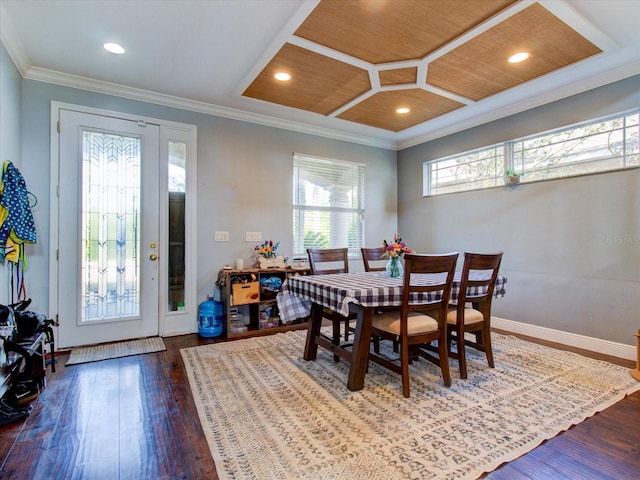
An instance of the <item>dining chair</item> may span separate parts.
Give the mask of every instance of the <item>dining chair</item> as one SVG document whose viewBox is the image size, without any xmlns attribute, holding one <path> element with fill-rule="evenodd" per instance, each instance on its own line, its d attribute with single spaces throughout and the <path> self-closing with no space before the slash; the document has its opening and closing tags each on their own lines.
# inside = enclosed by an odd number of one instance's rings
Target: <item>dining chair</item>
<svg viewBox="0 0 640 480">
<path fill-rule="evenodd" d="M 486 353 L 489 367 L 494 368 L 494 363 L 490 333 L 491 323 L 491 309 L 494 290 L 503 253 L 482 254 L 465 252 L 461 278 L 460 289 L 456 305 L 451 305 L 447 317 L 449 328 L 447 343 L 450 358 L 458 358 L 461 379 L 467 379 L 466 347 L 471 347 Z M 475 342 L 464 337 L 466 332 L 471 332 L 475 334 Z M 454 340 L 456 344 L 456 352 L 452 352 L 451 345 Z"/>
<path fill-rule="evenodd" d="M 402 379 L 402 392 L 404 397 L 410 397 L 409 374 L 409 365 L 411 360 L 422 357 L 440 367 L 445 387 L 451 385 L 451 380 L 447 350 L 447 313 L 458 252 L 440 255 L 405 254 L 405 261 L 402 297 L 400 311 L 386 311 L 374 316 L 372 327 L 372 336 L 374 344 L 374 351 L 370 353 L 370 360 L 400 374 Z M 398 358 L 392 358 L 382 355 L 379 348 L 380 338 L 399 342 L 400 354 Z M 437 357 L 430 349 L 434 340 L 438 343 Z M 416 294 L 427 298 L 420 300 L 413 298 Z"/>
<path fill-rule="evenodd" d="M 316 275 L 327 274 L 348 273 L 348 248 L 336 248 L 332 249 L 306 249 L 309 259 L 311 274 Z M 323 316 L 332 322 L 333 331 L 332 344 L 339 346 L 341 337 L 340 330 L 341 323 L 345 325 L 344 330 L 344 336 L 345 342 L 348 341 L 350 332 L 355 332 L 355 328 L 351 327 L 350 321 L 357 318 L 356 314 L 350 314 L 346 317 L 328 308 L 323 308 Z M 334 355 L 334 360 L 339 362 L 339 356 Z"/>
<path fill-rule="evenodd" d="M 381 257 L 385 251 L 383 247 L 376 248 L 361 248 L 362 257 L 365 271 L 367 272 L 374 271 L 384 271 L 385 267 L 386 259 Z"/>
</svg>

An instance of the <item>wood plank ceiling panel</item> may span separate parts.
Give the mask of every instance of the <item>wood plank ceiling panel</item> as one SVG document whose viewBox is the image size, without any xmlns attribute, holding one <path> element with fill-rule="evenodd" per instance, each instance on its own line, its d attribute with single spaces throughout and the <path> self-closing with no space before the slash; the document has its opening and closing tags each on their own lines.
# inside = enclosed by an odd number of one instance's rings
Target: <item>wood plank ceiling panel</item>
<svg viewBox="0 0 640 480">
<path fill-rule="evenodd" d="M 291 44 L 285 44 L 245 91 L 242 95 L 287 106 L 327 115 L 371 89 L 368 71 L 307 50 Z M 280 82 L 274 79 L 275 72 L 284 71 L 293 76 L 289 82 Z"/>
<path fill-rule="evenodd" d="M 388 85 L 392 85 L 413 84 L 417 83 L 417 67 L 408 67 L 408 68 L 381 70 L 379 74 L 380 85 L 384 86 Z"/>
<path fill-rule="evenodd" d="M 429 64 L 427 74 L 427 83 L 476 101 L 601 52 L 601 50 L 538 4 L 532 5 Z M 511 55 L 521 51 L 531 52 L 531 58 L 519 64 L 510 64 L 506 61 Z"/>
<path fill-rule="evenodd" d="M 342 119 L 397 132 L 444 114 L 461 107 L 465 105 L 458 102 L 418 88 L 410 89 L 379 92 L 366 99 L 337 116 Z M 396 114 L 396 109 L 404 106 L 410 106 L 410 112 L 406 114 Z"/>
<path fill-rule="evenodd" d="M 471 3 L 467 0 L 418 0 L 364 1 L 322 0 L 296 31 L 294 35 L 373 64 L 378 64 L 423 58 L 423 57 L 446 44 L 470 29 L 476 26 L 515 2 L 515 0 L 476 0 Z"/>
</svg>

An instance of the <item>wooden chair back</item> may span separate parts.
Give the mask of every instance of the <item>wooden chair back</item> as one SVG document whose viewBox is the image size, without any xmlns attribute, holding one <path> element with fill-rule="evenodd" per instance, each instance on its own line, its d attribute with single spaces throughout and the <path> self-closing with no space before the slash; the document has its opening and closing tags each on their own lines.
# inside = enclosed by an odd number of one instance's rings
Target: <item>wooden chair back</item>
<svg viewBox="0 0 640 480">
<path fill-rule="evenodd" d="M 405 262 L 403 294 L 401 308 L 401 335 L 403 327 L 406 327 L 408 313 L 412 311 L 428 311 L 438 322 L 441 329 L 446 323 L 446 319 L 458 255 L 458 252 L 438 255 L 426 254 L 405 254 Z M 430 292 L 441 292 L 441 295 L 437 295 L 438 299 L 427 303 L 410 302 L 411 293 L 428 293 Z M 430 275 L 429 282 L 424 282 L 424 277 L 418 277 L 413 274 Z M 437 312 L 437 316 L 433 315 Z"/>
<path fill-rule="evenodd" d="M 335 248 L 333 249 L 307 249 L 310 264 L 311 274 L 316 275 L 325 274 L 348 273 L 348 248 Z"/>
<path fill-rule="evenodd" d="M 361 248 L 363 262 L 365 271 L 367 272 L 374 271 L 384 271 L 387 259 L 382 257 L 382 254 L 386 251 L 381 247 L 376 248 Z"/>
<path fill-rule="evenodd" d="M 490 316 L 491 307 L 496 281 L 499 271 L 503 252 L 493 253 L 489 254 L 465 252 L 463 267 L 461 274 L 461 278 L 460 291 L 458 297 L 458 310 L 461 315 L 467 301 L 474 304 L 474 308 Z"/>
</svg>

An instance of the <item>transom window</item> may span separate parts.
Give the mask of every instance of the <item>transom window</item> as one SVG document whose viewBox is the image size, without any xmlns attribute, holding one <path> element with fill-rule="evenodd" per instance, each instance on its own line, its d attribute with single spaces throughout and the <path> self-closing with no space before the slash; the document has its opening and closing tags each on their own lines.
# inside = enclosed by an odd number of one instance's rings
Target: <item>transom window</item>
<svg viewBox="0 0 640 480">
<path fill-rule="evenodd" d="M 349 248 L 350 256 L 358 256 L 360 248 L 364 245 L 364 174 L 365 166 L 362 164 L 295 153 L 293 158 L 294 162 L 293 181 L 293 256 L 306 256 L 306 248 Z"/>
<path fill-rule="evenodd" d="M 506 174 L 510 171 L 521 176 L 520 182 L 529 182 L 581 175 L 640 166 L 639 143 L 640 121 L 640 108 L 633 111 L 517 139 L 423 163 L 423 195 L 430 196 L 505 185 Z"/>
</svg>

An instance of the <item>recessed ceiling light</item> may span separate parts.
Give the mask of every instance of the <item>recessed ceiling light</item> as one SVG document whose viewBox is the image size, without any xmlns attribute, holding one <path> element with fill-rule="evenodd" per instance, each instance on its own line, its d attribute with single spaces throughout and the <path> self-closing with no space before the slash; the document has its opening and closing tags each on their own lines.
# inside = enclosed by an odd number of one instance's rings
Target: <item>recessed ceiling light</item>
<svg viewBox="0 0 640 480">
<path fill-rule="evenodd" d="M 529 58 L 530 54 L 527 52 L 519 52 L 509 57 L 508 62 L 511 63 L 519 63 Z"/>
<path fill-rule="evenodd" d="M 125 53 L 125 49 L 123 47 L 116 43 L 106 43 L 102 46 L 111 53 L 120 55 Z"/>
<path fill-rule="evenodd" d="M 277 72 L 274 76 L 277 80 L 282 81 L 287 81 L 291 79 L 291 75 L 285 72 Z"/>
<path fill-rule="evenodd" d="M 403 107 L 396 109 L 396 113 L 400 114 L 404 114 L 409 113 L 410 109 L 406 107 Z"/>
</svg>

